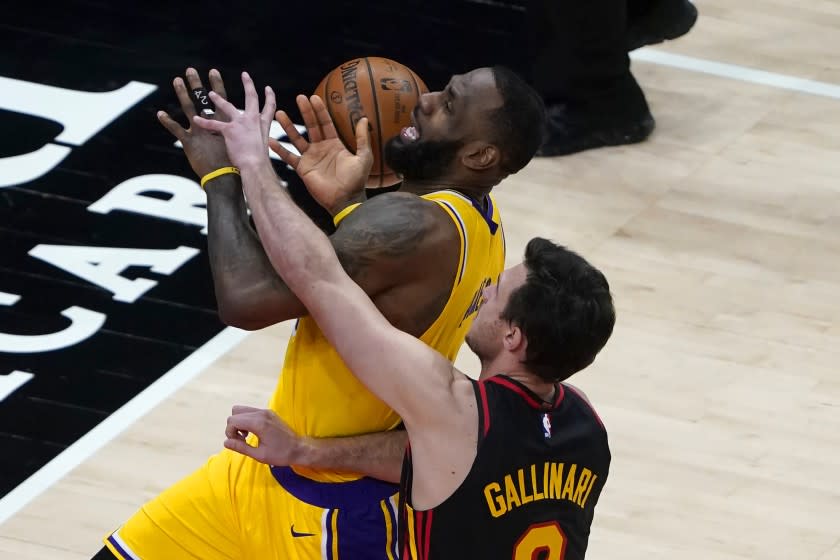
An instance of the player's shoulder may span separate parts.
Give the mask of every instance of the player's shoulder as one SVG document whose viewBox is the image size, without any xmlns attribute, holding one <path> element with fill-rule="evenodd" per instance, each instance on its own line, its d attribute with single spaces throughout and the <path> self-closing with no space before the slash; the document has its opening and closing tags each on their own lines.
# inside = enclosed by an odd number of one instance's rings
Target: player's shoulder
<svg viewBox="0 0 840 560">
<path fill-rule="evenodd" d="M 431 201 L 412 193 L 396 192 L 390 192 L 377 195 L 367 200 L 348 216 L 347 223 L 354 223 L 348 218 L 353 217 L 357 220 L 362 217 L 375 220 L 378 222 L 391 223 L 397 218 L 416 218 L 436 213 L 437 205 Z"/>
<path fill-rule="evenodd" d="M 366 201 L 344 218 L 340 226 L 331 237 L 340 256 L 350 252 L 370 258 L 374 257 L 425 258 L 426 253 L 434 253 L 449 245 L 457 233 L 444 225 L 449 219 L 437 204 L 410 193 L 393 192 L 378 195 Z"/>
<path fill-rule="evenodd" d="M 575 385 L 568 382 L 564 382 L 560 384 L 563 385 L 566 390 L 570 390 L 587 404 L 588 406 L 593 407 L 593 406 L 589 398 L 584 391 Z"/>
<path fill-rule="evenodd" d="M 447 214 L 438 203 L 412 193 L 396 192 L 390 192 L 375 196 L 364 202 L 342 222 L 342 226 L 346 226 L 350 230 L 375 231 L 385 233 L 394 233 L 401 237 L 412 236 L 420 237 L 434 231 L 441 234 L 441 226 L 450 220 Z"/>
<path fill-rule="evenodd" d="M 601 427 L 605 429 L 605 427 L 594 405 L 584 391 L 578 387 L 567 382 L 561 384 L 564 388 L 565 394 L 565 398 L 572 398 L 578 401 L 580 409 L 586 414 L 596 421 Z"/>
</svg>

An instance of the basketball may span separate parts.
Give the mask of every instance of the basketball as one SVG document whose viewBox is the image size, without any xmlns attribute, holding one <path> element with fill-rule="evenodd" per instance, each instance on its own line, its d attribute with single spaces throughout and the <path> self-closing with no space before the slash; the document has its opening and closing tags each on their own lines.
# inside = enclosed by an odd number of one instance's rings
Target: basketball
<svg viewBox="0 0 840 560">
<path fill-rule="evenodd" d="M 390 186 L 399 182 L 399 177 L 384 164 L 384 147 L 387 140 L 399 134 L 402 129 L 411 124 L 411 115 L 421 94 L 429 91 L 423 81 L 409 68 L 390 59 L 378 57 L 363 57 L 350 60 L 340 65 L 327 74 L 318 86 L 314 93 L 323 99 L 340 137 L 349 150 L 356 152 L 355 125 L 363 116 L 369 119 L 370 142 L 374 160 L 367 186 L 373 188 Z"/>
</svg>

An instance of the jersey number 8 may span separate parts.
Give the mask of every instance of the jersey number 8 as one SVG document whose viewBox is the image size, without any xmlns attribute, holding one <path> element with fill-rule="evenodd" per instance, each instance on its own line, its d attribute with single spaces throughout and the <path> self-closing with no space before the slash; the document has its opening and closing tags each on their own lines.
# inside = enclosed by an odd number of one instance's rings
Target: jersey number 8
<svg viewBox="0 0 840 560">
<path fill-rule="evenodd" d="M 532 524 L 519 539 L 514 547 L 513 560 L 564 560 L 567 541 L 565 534 L 557 521 Z"/>
</svg>

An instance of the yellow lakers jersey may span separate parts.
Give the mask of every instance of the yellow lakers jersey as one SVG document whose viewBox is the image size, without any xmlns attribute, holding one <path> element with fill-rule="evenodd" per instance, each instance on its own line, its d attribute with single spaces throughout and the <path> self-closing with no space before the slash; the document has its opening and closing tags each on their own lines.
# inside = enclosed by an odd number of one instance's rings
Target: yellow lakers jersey
<svg viewBox="0 0 840 560">
<path fill-rule="evenodd" d="M 401 423 L 398 415 L 364 386 L 350 371 L 310 317 L 300 319 L 288 345 L 278 385 L 269 406 L 299 434 L 314 437 L 337 437 L 389 430 Z M 491 196 L 484 209 L 477 207 L 469 198 L 454 191 L 446 190 L 427 194 L 423 198 L 436 202 L 452 219 L 460 235 L 460 263 L 452 285 L 450 298 L 441 313 L 420 339 L 452 361 L 457 355 L 482 299 L 482 289 L 496 281 L 504 268 L 505 254 L 504 236 L 499 213 Z M 299 473 L 317 480 L 333 482 L 352 480 L 360 477 L 352 473 L 327 472 L 296 468 Z"/>
</svg>

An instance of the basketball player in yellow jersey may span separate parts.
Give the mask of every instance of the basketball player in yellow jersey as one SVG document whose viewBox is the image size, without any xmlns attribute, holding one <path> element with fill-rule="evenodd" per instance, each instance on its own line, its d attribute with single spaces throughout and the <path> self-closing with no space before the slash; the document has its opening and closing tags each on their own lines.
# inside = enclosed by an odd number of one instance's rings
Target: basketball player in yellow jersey
<svg viewBox="0 0 840 560">
<path fill-rule="evenodd" d="M 148 503 L 106 539 L 106 547 L 95 557 L 151 560 L 180 558 L 375 559 L 396 558 L 396 493 L 406 438 L 397 415 L 356 381 L 294 295 L 277 276 L 248 222 L 238 175 L 211 173 L 229 165 L 221 138 L 194 127 L 186 130 L 162 112 L 158 118 L 182 142 L 193 169 L 202 177 L 212 174 L 205 186 L 208 197 L 210 256 L 220 313 L 227 323 L 251 329 L 302 316 L 289 345 L 279 384 L 269 405 L 292 429 L 288 464 L 271 467 L 226 450 Z M 359 147 L 355 155 L 343 148 L 320 98 L 297 97 L 309 140 L 300 137 L 283 111 L 276 115 L 301 156 L 291 154 L 275 143 L 274 149 L 304 180 L 339 225 L 330 239 L 346 270 L 394 325 L 453 359 L 479 306 L 482 290 L 500 274 L 504 263 L 504 242 L 499 213 L 489 193 L 493 186 L 528 163 L 540 143 L 544 115 L 541 99 L 517 77 L 503 68 L 484 68 L 453 77 L 444 90 L 424 95 L 414 113 L 414 125 L 387 143 L 386 162 L 405 179 L 399 192 L 382 194 L 363 202 L 363 185 L 370 169 L 371 155 L 362 130 L 357 130 Z M 175 90 L 189 119 L 196 115 L 183 80 L 176 78 Z M 224 96 L 220 75 L 211 71 L 211 89 Z M 294 468 L 296 454 L 306 452 L 309 469 Z M 186 72 L 190 90 L 201 86 L 196 71 Z"/>
</svg>

